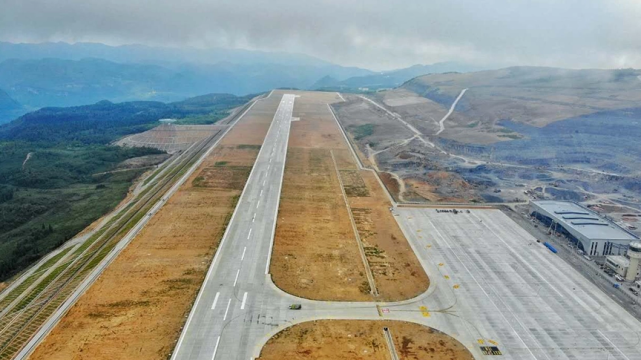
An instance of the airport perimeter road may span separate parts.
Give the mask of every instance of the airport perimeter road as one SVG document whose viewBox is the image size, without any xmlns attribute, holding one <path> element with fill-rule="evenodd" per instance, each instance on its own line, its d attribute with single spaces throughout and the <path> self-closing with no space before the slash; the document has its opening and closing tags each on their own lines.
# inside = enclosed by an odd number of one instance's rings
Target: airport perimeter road
<svg viewBox="0 0 641 360">
<path fill-rule="evenodd" d="M 431 279 L 433 293 L 422 301 L 432 315 L 426 324 L 462 339 L 467 346 L 470 338 L 476 338 L 477 346 L 496 346 L 503 355 L 501 359 L 539 359 L 624 360 L 641 359 L 641 323 L 564 261 L 537 242 L 531 235 L 499 210 L 484 210 L 474 209 L 457 213 L 437 213 L 436 209 L 418 209 L 400 208 L 394 210 L 401 226 L 415 248 Z M 462 327 L 458 321 L 462 321 L 467 324 Z"/>
</svg>

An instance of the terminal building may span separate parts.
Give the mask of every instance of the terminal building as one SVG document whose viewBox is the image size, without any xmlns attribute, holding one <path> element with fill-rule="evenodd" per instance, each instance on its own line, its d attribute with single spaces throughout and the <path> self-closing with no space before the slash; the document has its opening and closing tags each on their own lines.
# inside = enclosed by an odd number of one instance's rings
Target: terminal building
<svg viewBox="0 0 641 360">
<path fill-rule="evenodd" d="M 631 242 L 640 240 L 639 238 L 611 221 L 604 218 L 595 212 L 576 203 L 564 201 L 545 201 L 531 201 L 532 214 L 538 219 L 549 227 L 550 231 L 555 231 L 565 235 L 572 241 L 576 243 L 579 249 L 583 250 L 586 255 L 594 256 L 615 255 L 625 255 Z"/>
</svg>

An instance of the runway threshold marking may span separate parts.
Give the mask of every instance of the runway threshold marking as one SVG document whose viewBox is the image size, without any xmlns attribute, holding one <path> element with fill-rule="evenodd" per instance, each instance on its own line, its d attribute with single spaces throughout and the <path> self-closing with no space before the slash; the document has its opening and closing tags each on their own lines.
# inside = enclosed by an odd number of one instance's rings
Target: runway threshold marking
<svg viewBox="0 0 641 360">
<path fill-rule="evenodd" d="M 239 309 L 244 310 L 247 298 L 247 292 L 245 292 L 243 296 L 243 298 L 241 306 L 241 308 Z"/>
<path fill-rule="evenodd" d="M 215 296 L 214 302 L 213 303 L 211 309 L 214 310 L 216 306 L 220 293 L 218 291 Z"/>
<path fill-rule="evenodd" d="M 246 251 L 247 248 L 245 246 L 241 257 L 241 261 L 244 260 L 245 255 Z"/>
<path fill-rule="evenodd" d="M 227 317 L 231 301 L 231 299 L 229 299 L 228 302 L 225 313 L 224 312 L 224 316 L 223 321 L 225 321 Z"/>
</svg>

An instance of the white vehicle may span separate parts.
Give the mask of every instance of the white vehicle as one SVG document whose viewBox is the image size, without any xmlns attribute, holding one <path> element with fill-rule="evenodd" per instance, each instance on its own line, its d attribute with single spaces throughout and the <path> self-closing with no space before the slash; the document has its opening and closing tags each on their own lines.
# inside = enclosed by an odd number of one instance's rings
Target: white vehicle
<svg viewBox="0 0 641 360">
<path fill-rule="evenodd" d="M 589 256 L 585 255 L 583 255 L 583 258 L 587 260 L 587 261 L 591 261 L 592 260 Z"/>
<path fill-rule="evenodd" d="M 584 255 L 584 251 L 580 249 L 577 249 L 577 253 L 580 255 Z"/>
<path fill-rule="evenodd" d="M 618 281 L 624 281 L 624 279 L 621 275 L 617 274 L 616 276 L 615 274 L 615 279 Z"/>
</svg>

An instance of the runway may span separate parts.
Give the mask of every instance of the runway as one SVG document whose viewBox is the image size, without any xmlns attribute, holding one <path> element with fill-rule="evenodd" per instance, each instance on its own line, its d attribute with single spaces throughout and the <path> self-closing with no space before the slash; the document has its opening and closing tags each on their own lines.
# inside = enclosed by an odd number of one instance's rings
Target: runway
<svg viewBox="0 0 641 360">
<path fill-rule="evenodd" d="M 250 339 L 256 334 L 263 334 L 271 328 L 275 318 L 282 317 L 287 311 L 285 302 L 281 307 L 272 302 L 269 296 L 264 295 L 270 256 L 284 168 L 290 124 L 295 99 L 295 95 L 284 95 L 280 103 L 238 204 L 215 257 L 174 352 L 173 359 L 221 359 L 250 358 L 245 353 Z M 271 318 L 260 317 L 266 307 L 270 307 Z M 251 327 L 243 325 L 251 322 Z"/>
<path fill-rule="evenodd" d="M 498 209 L 471 209 L 458 214 L 437 213 L 435 209 L 394 208 L 395 217 L 432 282 L 428 291 L 414 299 L 394 303 L 313 301 L 294 297 L 278 289 L 272 282 L 268 272 L 286 156 L 289 132 L 296 95 L 284 94 L 239 202 L 173 353 L 172 359 L 202 359 L 211 360 L 252 359 L 259 356 L 261 348 L 271 336 L 293 324 L 320 319 L 402 320 L 426 325 L 446 333 L 462 343 L 478 360 L 501 353 L 503 359 L 526 359 L 541 360 L 564 359 L 601 360 L 606 359 L 641 360 L 641 323 L 562 260 L 537 243 L 535 239 Z M 291 303 L 302 303 L 302 310 L 288 310 Z"/>
</svg>

